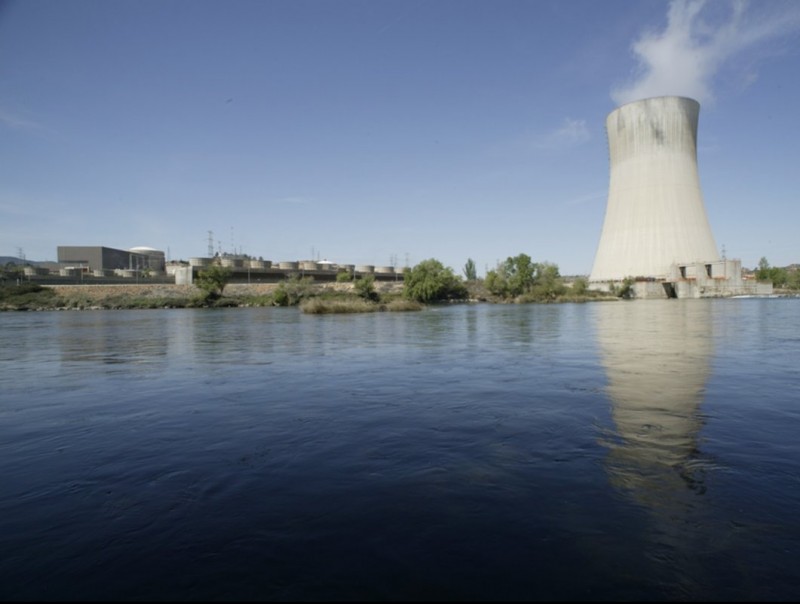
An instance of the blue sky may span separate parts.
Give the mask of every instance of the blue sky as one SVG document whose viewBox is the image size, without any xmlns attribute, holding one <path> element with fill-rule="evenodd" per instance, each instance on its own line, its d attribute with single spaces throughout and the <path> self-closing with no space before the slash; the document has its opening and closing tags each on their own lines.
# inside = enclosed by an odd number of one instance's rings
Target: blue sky
<svg viewBox="0 0 800 604">
<path fill-rule="evenodd" d="M 57 245 L 149 246 L 165 250 L 173 260 L 207 255 L 210 230 L 215 251 L 240 252 L 275 261 L 317 258 L 344 263 L 409 266 L 433 257 L 459 272 L 470 257 L 481 273 L 507 257 L 525 252 L 535 260 L 557 262 L 563 274 L 589 274 L 599 239 L 608 189 L 608 152 L 603 121 L 619 103 L 664 94 L 691 96 L 701 102 L 697 158 L 706 207 L 718 248 L 752 268 L 763 255 L 777 267 L 800 261 L 800 2 L 769 0 L 748 3 L 645 0 L 224 0 L 0 0 L 0 254 L 55 261 Z"/>
</svg>

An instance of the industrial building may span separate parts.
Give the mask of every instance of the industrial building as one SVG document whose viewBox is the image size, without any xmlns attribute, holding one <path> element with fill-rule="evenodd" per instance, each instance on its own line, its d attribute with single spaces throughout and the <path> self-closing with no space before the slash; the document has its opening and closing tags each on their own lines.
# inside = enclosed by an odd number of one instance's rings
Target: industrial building
<svg viewBox="0 0 800 604">
<path fill-rule="evenodd" d="M 771 285 L 742 280 L 740 261 L 720 258 L 706 213 L 697 167 L 697 132 L 700 104 L 686 97 L 665 96 L 640 100 L 620 106 L 608 115 L 606 125 L 609 150 L 610 176 L 607 206 L 600 239 L 589 281 L 593 289 L 608 290 L 627 279 L 633 279 L 636 297 L 703 297 L 771 293 Z"/>
<path fill-rule="evenodd" d="M 26 267 L 26 276 L 45 282 L 122 283 L 134 279 L 146 278 L 151 283 L 191 284 L 200 272 L 213 265 L 217 264 L 229 270 L 231 283 L 276 283 L 291 277 L 309 277 L 316 281 L 335 281 L 341 272 L 345 272 L 354 277 L 373 276 L 376 281 L 402 281 L 405 267 L 341 264 L 325 260 L 284 261 L 276 262 L 239 255 L 224 254 L 211 257 L 193 257 L 187 262 L 166 262 L 164 252 L 150 247 L 139 247 L 123 250 L 100 246 L 57 246 L 58 267 L 52 270 L 38 267 Z"/>
<path fill-rule="evenodd" d="M 136 247 L 129 250 L 122 250 L 100 246 L 57 246 L 57 253 L 58 262 L 64 271 L 79 271 L 88 272 L 96 276 L 106 276 L 117 274 L 147 271 L 151 274 L 163 274 L 165 270 L 165 257 L 164 252 L 148 247 Z"/>
</svg>

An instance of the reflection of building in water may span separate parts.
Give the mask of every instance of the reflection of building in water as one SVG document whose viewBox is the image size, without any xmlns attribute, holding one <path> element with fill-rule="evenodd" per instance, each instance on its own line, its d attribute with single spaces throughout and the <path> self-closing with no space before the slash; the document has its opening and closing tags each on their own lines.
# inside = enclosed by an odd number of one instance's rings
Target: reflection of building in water
<svg viewBox="0 0 800 604">
<path fill-rule="evenodd" d="M 681 497 L 703 492 L 702 477 L 696 469 L 697 439 L 702 423 L 699 410 L 709 372 L 713 347 L 710 305 L 703 301 L 651 301 L 634 304 L 626 303 L 598 306 L 597 337 L 603 365 L 607 370 L 609 394 L 616 433 L 609 443 L 608 471 L 613 485 L 629 493 L 639 502 L 654 510 L 685 505 Z"/>
</svg>

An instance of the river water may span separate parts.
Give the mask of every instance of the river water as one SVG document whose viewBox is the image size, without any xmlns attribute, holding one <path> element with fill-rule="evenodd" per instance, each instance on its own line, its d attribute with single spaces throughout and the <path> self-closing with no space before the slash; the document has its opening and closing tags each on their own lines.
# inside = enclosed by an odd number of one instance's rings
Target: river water
<svg viewBox="0 0 800 604">
<path fill-rule="evenodd" d="M 328 316 L 304 315 L 295 308 L 1 313 L 0 327 L 0 598 L 7 600 L 796 600 L 800 588 L 800 299 L 728 299 L 618 302 L 550 305 L 454 305 L 417 312 Z"/>
</svg>

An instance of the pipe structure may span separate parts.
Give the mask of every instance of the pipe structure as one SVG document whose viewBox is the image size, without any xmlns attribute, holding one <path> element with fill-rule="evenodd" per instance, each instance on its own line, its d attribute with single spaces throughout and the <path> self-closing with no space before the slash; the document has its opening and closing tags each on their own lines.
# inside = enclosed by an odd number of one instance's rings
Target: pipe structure
<svg viewBox="0 0 800 604">
<path fill-rule="evenodd" d="M 610 176 L 608 199 L 602 231 L 589 282 L 620 281 L 628 277 L 661 278 L 667 277 L 673 264 L 718 261 L 719 257 L 704 205 L 698 174 L 696 149 L 699 103 L 691 98 L 667 96 L 644 99 L 620 106 L 607 116 L 606 127 L 609 149 Z"/>
</svg>

